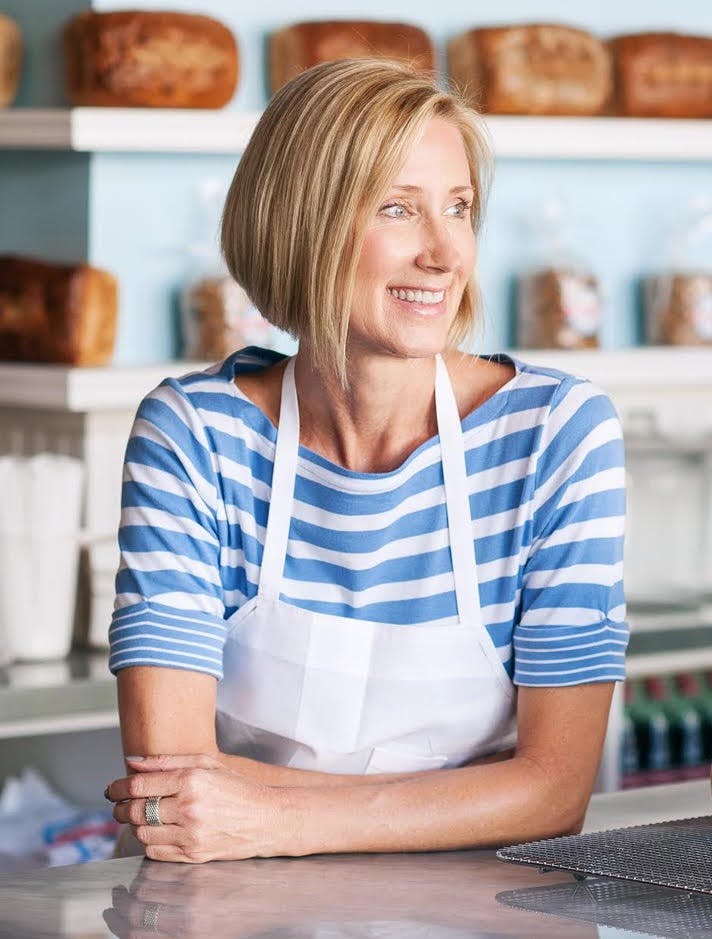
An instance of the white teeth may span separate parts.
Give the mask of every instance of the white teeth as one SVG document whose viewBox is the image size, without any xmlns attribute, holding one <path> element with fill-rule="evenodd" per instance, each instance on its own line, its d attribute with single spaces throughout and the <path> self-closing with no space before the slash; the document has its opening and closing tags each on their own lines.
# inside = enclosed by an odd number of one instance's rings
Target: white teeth
<svg viewBox="0 0 712 939">
<path fill-rule="evenodd" d="M 406 289 L 388 288 L 390 294 L 399 299 L 426 304 L 435 304 L 439 303 L 444 299 L 445 290 L 435 292 L 431 291 L 424 291 L 417 289 Z"/>
</svg>

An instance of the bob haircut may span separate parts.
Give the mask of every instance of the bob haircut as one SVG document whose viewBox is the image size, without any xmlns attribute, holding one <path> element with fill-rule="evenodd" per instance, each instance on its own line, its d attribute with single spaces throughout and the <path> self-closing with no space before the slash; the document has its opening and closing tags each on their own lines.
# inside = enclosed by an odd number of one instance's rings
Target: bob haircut
<svg viewBox="0 0 712 939">
<path fill-rule="evenodd" d="M 222 218 L 221 247 L 229 272 L 268 321 L 298 339 L 316 367 L 331 372 L 346 387 L 346 346 L 355 275 L 367 227 L 409 152 L 431 118 L 440 117 L 452 122 L 460 130 L 469 165 L 474 196 L 471 212 L 473 233 L 480 230 L 492 171 L 491 151 L 478 115 L 457 95 L 442 91 L 433 80 L 408 65 L 380 59 L 347 59 L 320 64 L 303 72 L 281 88 L 271 100 L 256 127 L 241 158 L 228 192 Z M 452 347 L 472 336 L 478 318 L 479 290 L 472 280 L 466 286 L 447 341 Z"/>
</svg>

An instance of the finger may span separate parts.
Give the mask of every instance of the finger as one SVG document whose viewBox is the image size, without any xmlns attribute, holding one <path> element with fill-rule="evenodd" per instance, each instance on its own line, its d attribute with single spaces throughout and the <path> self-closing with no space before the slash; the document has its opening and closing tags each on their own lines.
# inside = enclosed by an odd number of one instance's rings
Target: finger
<svg viewBox="0 0 712 939">
<path fill-rule="evenodd" d="M 134 770 L 141 772 L 150 772 L 189 768 L 217 769 L 222 767 L 222 763 L 213 754 L 164 754 L 147 756 L 139 760 L 134 760 L 129 757 L 125 757 L 126 763 Z"/>
<path fill-rule="evenodd" d="M 146 799 L 130 799 L 115 804 L 113 808 L 113 815 L 116 821 L 130 824 L 134 826 L 140 826 L 148 824 L 146 813 Z M 159 811 L 162 824 L 175 824 L 178 820 L 178 813 L 176 799 L 167 796 L 160 798 Z"/>
<path fill-rule="evenodd" d="M 168 825 L 164 824 L 157 826 L 152 826 L 143 824 L 135 827 L 135 834 L 137 839 L 145 846 L 152 845 L 172 845 L 181 848 L 185 844 L 187 837 L 185 829 L 178 825 Z"/>
<path fill-rule="evenodd" d="M 146 846 L 146 856 L 152 860 L 156 861 L 184 863 L 198 863 L 197 861 L 191 860 L 186 856 L 180 847 L 173 845 L 165 845 L 155 844 Z"/>
<path fill-rule="evenodd" d="M 182 769 L 173 771 L 159 772 L 150 772 L 123 777 L 112 781 L 107 788 L 110 801 L 119 802 L 128 799 L 143 799 L 153 796 L 170 796 L 175 795 L 180 791 L 186 780 L 186 776 L 189 770 Z"/>
</svg>

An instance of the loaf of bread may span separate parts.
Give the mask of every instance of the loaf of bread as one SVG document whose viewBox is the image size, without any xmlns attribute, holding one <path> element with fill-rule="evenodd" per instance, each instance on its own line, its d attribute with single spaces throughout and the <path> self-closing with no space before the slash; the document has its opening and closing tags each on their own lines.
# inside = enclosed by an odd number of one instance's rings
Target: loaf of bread
<svg viewBox="0 0 712 939">
<path fill-rule="evenodd" d="M 233 97 L 238 78 L 238 52 L 235 38 L 229 29 L 217 20 L 204 16 L 170 12 L 117 11 L 105 13 L 83 12 L 71 19 L 64 30 L 64 50 L 67 90 L 70 101 L 75 105 L 92 106 L 183 108 L 221 108 Z"/>
<path fill-rule="evenodd" d="M 598 347 L 601 315 L 601 301 L 599 284 L 595 276 L 584 271 L 559 267 L 531 271 L 521 275 L 518 280 L 517 303 L 517 343 L 520 347 L 533 349 L 548 348 L 577 349 Z"/>
<path fill-rule="evenodd" d="M 649 33 L 615 37 L 610 42 L 614 60 L 615 82 L 615 109 L 620 115 L 631 116 L 698 118 L 712 118 L 712 38 L 666 33 Z"/>
<path fill-rule="evenodd" d="M 327 61 L 350 58 L 381 57 L 408 62 L 426 71 L 435 72 L 435 52 L 432 42 L 423 30 L 412 25 L 371 21 L 314 21 L 295 24 L 272 34 L 269 43 L 269 71 L 271 92 L 275 91 L 305 69 Z"/>
<path fill-rule="evenodd" d="M 17 24 L 9 17 L 0 13 L 0 109 L 9 106 L 15 99 L 19 83 L 22 65 L 23 45 L 21 32 Z"/>
<path fill-rule="evenodd" d="M 712 274 L 708 271 L 693 272 L 672 272 L 666 275 L 649 276 L 643 280 L 644 320 L 646 341 L 651 344 L 676 345 L 712 345 Z"/>
<path fill-rule="evenodd" d="M 594 115 L 604 111 L 612 91 L 612 66 L 610 53 L 605 44 L 592 35 L 582 30 L 552 24 L 535 24 L 473 29 L 452 39 L 448 48 L 449 73 L 454 84 L 474 106 L 485 112 L 507 114 L 560 115 Z"/>
<path fill-rule="evenodd" d="M 115 339 L 118 301 L 117 280 L 109 273 L 87 265 L 54 264 L 27 257 L 0 255 L 0 360 L 103 366 L 111 360 Z"/>
</svg>

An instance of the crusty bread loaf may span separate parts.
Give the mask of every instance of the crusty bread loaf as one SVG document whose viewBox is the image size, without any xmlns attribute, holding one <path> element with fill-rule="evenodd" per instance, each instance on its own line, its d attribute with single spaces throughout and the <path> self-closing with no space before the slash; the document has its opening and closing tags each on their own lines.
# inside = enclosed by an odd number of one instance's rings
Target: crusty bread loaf
<svg viewBox="0 0 712 939">
<path fill-rule="evenodd" d="M 570 115 L 594 115 L 604 111 L 612 89 L 612 68 L 610 54 L 604 43 L 585 31 L 555 24 L 532 24 L 469 30 L 451 40 L 448 48 L 449 70 L 454 84 L 473 105 L 486 112 L 508 114 Z"/>
<path fill-rule="evenodd" d="M 22 256 L 0 255 L 0 359 L 78 365 L 104 365 L 111 360 L 115 339 L 118 299 L 117 281 L 111 274 L 87 265 L 54 264 Z"/>
<path fill-rule="evenodd" d="M 295 24 L 272 34 L 269 43 L 269 71 L 271 92 L 275 91 L 302 71 L 323 62 L 347 58 L 380 57 L 404 61 L 431 72 L 435 71 L 435 53 L 431 40 L 423 30 L 412 25 L 371 21 L 314 21 Z"/>
<path fill-rule="evenodd" d="M 712 118 L 712 38 L 668 33 L 647 33 L 615 37 L 609 42 L 613 52 L 616 90 L 615 95 L 617 113 L 628 116 Z"/>
<path fill-rule="evenodd" d="M 4 108 L 12 104 L 16 95 L 19 83 L 22 65 L 23 45 L 21 32 L 19 26 L 9 17 L 0 13 L 0 107 Z"/>
<path fill-rule="evenodd" d="M 588 272 L 559 266 L 530 271 L 520 275 L 518 279 L 517 304 L 517 343 L 520 347 L 533 349 L 548 348 L 580 349 L 598 347 L 601 312 L 600 288 L 597 278 Z"/>
<path fill-rule="evenodd" d="M 228 28 L 216 20 L 205 16 L 168 12 L 119 11 L 106 13 L 83 12 L 70 20 L 64 31 L 64 47 L 67 93 L 74 105 L 97 106 L 180 108 L 221 108 L 232 98 L 237 84 L 239 60 L 235 38 Z"/>
</svg>

